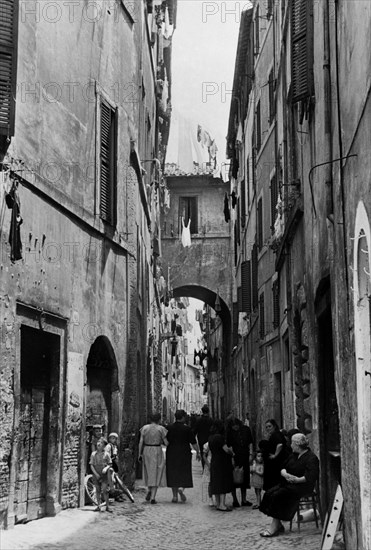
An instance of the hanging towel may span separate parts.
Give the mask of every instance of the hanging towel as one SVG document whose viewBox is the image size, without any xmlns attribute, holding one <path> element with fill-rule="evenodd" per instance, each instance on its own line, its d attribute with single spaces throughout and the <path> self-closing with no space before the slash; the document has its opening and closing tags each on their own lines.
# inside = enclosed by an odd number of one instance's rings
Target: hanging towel
<svg viewBox="0 0 371 550">
<path fill-rule="evenodd" d="M 22 259 L 22 245 L 20 233 L 20 226 L 23 222 L 22 218 L 20 214 L 20 202 L 17 190 L 14 183 L 10 191 L 5 198 L 7 206 L 12 209 L 11 218 L 10 230 L 9 235 L 9 242 L 11 249 L 11 253 L 10 258 L 12 262 Z"/>
<path fill-rule="evenodd" d="M 225 193 L 224 204 L 224 210 L 223 210 L 226 223 L 227 222 L 229 222 L 230 218 L 229 202 L 227 193 Z"/>
<path fill-rule="evenodd" d="M 182 237 L 181 239 L 183 247 L 187 247 L 191 246 L 191 243 L 190 226 L 191 221 L 190 217 L 187 225 L 186 227 L 184 223 L 184 219 L 182 216 Z"/>
</svg>

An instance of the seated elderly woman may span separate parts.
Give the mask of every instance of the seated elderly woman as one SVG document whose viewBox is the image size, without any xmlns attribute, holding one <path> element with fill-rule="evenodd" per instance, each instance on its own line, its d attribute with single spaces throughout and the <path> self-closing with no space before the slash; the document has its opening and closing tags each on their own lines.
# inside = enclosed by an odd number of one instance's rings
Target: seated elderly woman
<svg viewBox="0 0 371 550">
<path fill-rule="evenodd" d="M 259 510 L 273 518 L 270 527 L 261 532 L 259 536 L 266 537 L 274 537 L 284 532 L 284 527 L 280 521 L 289 521 L 294 517 L 300 498 L 309 494 L 313 491 L 314 486 L 319 474 L 319 461 L 317 457 L 309 448 L 309 443 L 307 437 L 301 433 L 293 435 L 291 442 L 292 453 L 285 462 L 281 471 L 282 480 L 279 485 L 273 487 L 265 492 Z"/>
</svg>

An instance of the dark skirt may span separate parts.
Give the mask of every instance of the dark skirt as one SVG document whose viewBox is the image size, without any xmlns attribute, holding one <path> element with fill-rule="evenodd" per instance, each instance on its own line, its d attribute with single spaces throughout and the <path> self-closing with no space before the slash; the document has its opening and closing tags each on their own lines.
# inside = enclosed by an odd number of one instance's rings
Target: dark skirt
<svg viewBox="0 0 371 550">
<path fill-rule="evenodd" d="M 303 493 L 294 487 L 288 486 L 276 486 L 267 490 L 264 494 L 259 510 L 268 516 L 284 521 L 291 521 L 295 514 L 300 499 Z"/>
<path fill-rule="evenodd" d="M 192 464 L 191 466 L 192 455 L 190 450 L 189 443 L 185 445 L 169 444 L 166 451 L 166 470 L 167 486 L 173 488 L 181 487 L 184 488 L 189 488 L 193 487 L 192 472 Z"/>
<path fill-rule="evenodd" d="M 233 480 L 233 472 L 231 457 L 222 450 L 212 453 L 210 468 L 210 486 L 211 494 L 215 495 L 228 493 L 232 491 L 234 487 Z"/>
</svg>

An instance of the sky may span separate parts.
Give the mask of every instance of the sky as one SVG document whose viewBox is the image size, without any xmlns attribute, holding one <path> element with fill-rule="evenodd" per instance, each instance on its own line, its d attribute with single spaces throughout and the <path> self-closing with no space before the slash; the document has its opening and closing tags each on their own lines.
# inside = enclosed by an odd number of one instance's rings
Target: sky
<svg viewBox="0 0 371 550">
<path fill-rule="evenodd" d="M 225 161 L 226 139 L 230 105 L 240 20 L 242 11 L 251 5 L 249 1 L 225 0 L 206 1 L 202 0 L 178 0 L 177 24 L 172 41 L 172 107 L 182 115 L 202 125 L 216 141 L 218 148 L 218 163 Z"/>
</svg>

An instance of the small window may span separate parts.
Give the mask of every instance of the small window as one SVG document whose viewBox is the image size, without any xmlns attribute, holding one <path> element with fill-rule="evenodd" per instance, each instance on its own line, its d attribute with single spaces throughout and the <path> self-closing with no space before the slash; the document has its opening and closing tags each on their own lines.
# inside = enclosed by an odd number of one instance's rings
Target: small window
<svg viewBox="0 0 371 550">
<path fill-rule="evenodd" d="M 116 167 L 117 161 L 117 121 L 116 110 L 101 96 L 99 97 L 100 113 L 99 158 L 99 215 L 103 221 L 112 226 L 116 226 L 116 183 L 117 171 Z"/>
<path fill-rule="evenodd" d="M 189 220 L 191 220 L 190 225 L 190 234 L 198 234 L 198 210 L 197 197 L 180 197 L 179 212 L 179 228 L 181 233 L 182 226 L 181 219 L 183 216 L 185 226 L 189 226 L 188 225 Z"/>
<path fill-rule="evenodd" d="M 255 45 L 254 52 L 256 56 L 259 54 L 260 45 L 259 36 L 260 31 L 259 14 L 259 6 L 257 6 L 255 16 Z"/>
<path fill-rule="evenodd" d="M 252 302 L 253 310 L 255 311 L 258 306 L 258 251 L 256 243 L 254 243 L 252 251 L 252 260 L 251 258 L 252 265 Z"/>
<path fill-rule="evenodd" d="M 242 298 L 242 310 L 248 314 L 252 313 L 251 312 L 251 261 L 250 260 L 246 261 L 243 261 L 241 265 L 241 276 Z"/>
</svg>

